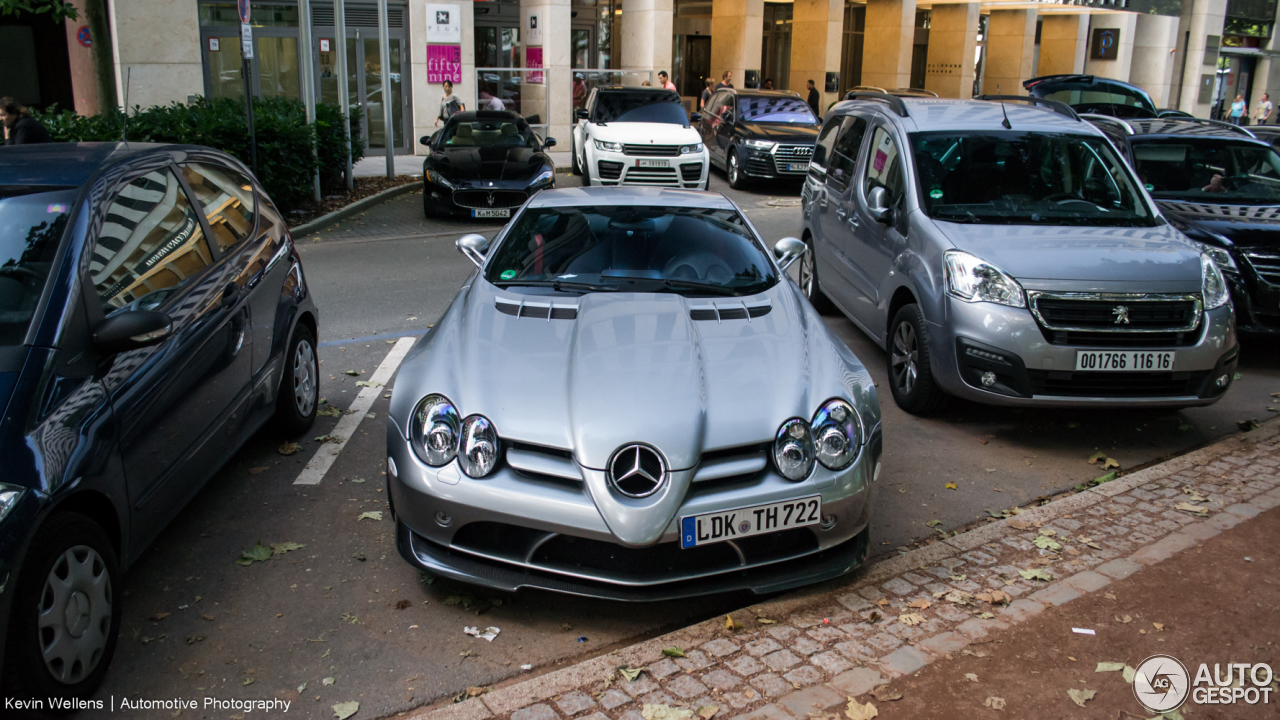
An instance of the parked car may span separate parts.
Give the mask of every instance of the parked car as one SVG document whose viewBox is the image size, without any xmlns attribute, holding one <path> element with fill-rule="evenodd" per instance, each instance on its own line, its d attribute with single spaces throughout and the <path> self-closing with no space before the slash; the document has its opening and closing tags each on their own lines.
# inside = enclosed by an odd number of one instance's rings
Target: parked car
<svg viewBox="0 0 1280 720">
<path fill-rule="evenodd" d="M 794 93 L 780 91 L 742 90 L 729 88 L 717 91 L 707 104 L 699 123 L 701 137 L 710 154 L 711 163 L 723 169 L 732 188 L 743 188 L 750 179 L 804 178 L 820 125 L 806 101 Z"/>
<path fill-rule="evenodd" d="M 295 436 L 311 426 L 318 401 L 317 314 L 284 219 L 243 164 L 221 152 L 199 147 L 120 143 L 21 145 L 0 150 L 0 341 L 0 586 L 0 646 L 4 649 L 3 683 L 9 697 L 86 697 L 101 682 L 117 643 L 124 599 L 122 573 L 238 448 L 268 421 L 278 431 Z"/>
<path fill-rule="evenodd" d="M 1127 118 L 1190 117 L 1187 113 L 1172 109 L 1157 109 L 1149 94 L 1139 86 L 1110 78 L 1080 74 L 1060 74 L 1029 79 L 1023 82 L 1023 86 L 1031 96 L 1063 102 L 1079 113 L 1088 113 Z"/>
<path fill-rule="evenodd" d="M 1090 120 L 1121 149 L 1168 221 L 1203 248 L 1225 275 L 1236 312 L 1238 329 L 1249 332 L 1280 332 L 1280 156 L 1268 140 L 1257 137 L 1264 128 L 1244 128 L 1223 122 L 1190 118 L 1163 118 L 1152 120 L 1126 120 L 1090 115 Z"/>
<path fill-rule="evenodd" d="M 654 188 L 575 188 L 546 191 L 531 199 L 491 243 L 479 234 L 461 237 L 457 247 L 479 267 L 434 330 L 414 347 L 399 371 L 387 425 L 388 481 L 399 552 L 409 563 L 437 575 L 506 591 L 527 587 L 620 600 L 655 600 L 737 590 L 771 593 L 848 573 L 868 556 L 869 487 L 878 474 L 881 451 L 880 413 L 874 383 L 863 365 L 826 327 L 785 271 L 805 251 L 798 239 L 783 238 L 769 251 L 745 215 L 723 195 Z"/>
<path fill-rule="evenodd" d="M 455 114 L 435 135 L 420 137 L 420 143 L 431 150 L 423 164 L 424 212 L 428 217 L 437 214 L 464 214 L 478 218 L 507 218 L 532 195 L 555 184 L 555 166 L 545 151 L 557 144 L 553 137 L 541 142 L 523 118 L 512 112 L 479 111 Z"/>
<path fill-rule="evenodd" d="M 1209 255 L 1166 222 L 1123 160 L 1097 130 L 1059 102 L 1022 98 L 1037 103 L 925 100 L 884 96 L 839 104 L 826 119 L 803 194 L 803 241 L 812 248 L 800 270 L 800 285 L 817 307 L 837 307 L 886 351 L 891 390 L 898 405 L 910 412 L 924 415 L 939 409 L 948 394 L 990 404 L 1056 406 L 1202 406 L 1220 399 L 1231 383 L 1238 354 L 1234 318 L 1223 276 Z"/>
<path fill-rule="evenodd" d="M 651 87 L 606 86 L 593 89 L 587 99 L 586 107 L 575 110 L 571 152 L 573 173 L 583 175 L 583 185 L 640 185 L 700 189 L 706 190 L 708 178 L 708 157 L 698 132 L 690 124 L 699 122 L 699 114 L 687 115 L 678 94 L 674 91 Z"/>
</svg>

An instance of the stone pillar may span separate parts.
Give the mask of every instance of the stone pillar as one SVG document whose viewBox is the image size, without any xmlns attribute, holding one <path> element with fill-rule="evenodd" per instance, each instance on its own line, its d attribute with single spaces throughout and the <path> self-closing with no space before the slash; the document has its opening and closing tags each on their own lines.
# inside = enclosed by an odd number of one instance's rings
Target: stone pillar
<svg viewBox="0 0 1280 720">
<path fill-rule="evenodd" d="M 984 95 L 1015 95 L 1026 94 L 1021 82 L 1032 77 L 1034 59 L 1037 12 L 1033 10 L 993 10 L 989 15 L 984 76 L 981 90 Z"/>
<path fill-rule="evenodd" d="M 1129 81 L 1147 91 L 1158 109 L 1167 108 L 1172 104 L 1171 93 L 1171 82 L 1175 67 L 1178 21 L 1178 17 L 1144 14 L 1137 14 L 1136 18 Z"/>
<path fill-rule="evenodd" d="M 162 0 L 109 0 L 109 17 L 115 57 L 118 103 L 124 107 L 127 80 L 128 104 L 144 108 L 176 102 L 185 103 L 188 95 L 201 95 L 205 93 L 197 6 L 191 3 Z"/>
<path fill-rule="evenodd" d="M 1097 76 L 1128 82 L 1132 62 L 1135 31 L 1138 14 L 1129 12 L 1095 14 L 1090 16 L 1089 31 L 1090 55 L 1095 31 L 1111 29 L 1118 32 L 1118 48 L 1116 60 L 1099 60 L 1086 56 L 1085 73 Z"/>
<path fill-rule="evenodd" d="M 1040 47 L 1038 65 L 1035 70 L 1036 77 L 1057 74 L 1079 74 L 1084 72 L 1087 53 L 1088 32 L 1090 17 L 1088 13 L 1059 14 L 1041 15 Z"/>
<path fill-rule="evenodd" d="M 839 93 L 829 93 L 824 90 L 826 72 L 840 72 L 844 0 L 794 0 L 793 12 L 789 88 L 808 99 L 807 81 L 812 78 L 820 94 L 819 109 L 823 110 L 832 102 L 839 99 Z"/>
<path fill-rule="evenodd" d="M 1208 118 L 1211 108 L 1211 92 L 1216 72 L 1217 48 L 1211 48 L 1206 52 L 1208 36 L 1215 36 L 1220 44 L 1228 0 L 1183 0 L 1182 13 L 1179 23 L 1178 44 L 1184 51 L 1177 59 L 1179 67 L 1175 72 L 1175 86 L 1179 89 L 1176 108 L 1202 118 Z M 1201 88 L 1206 87 L 1209 101 L 1200 103 Z"/>
<path fill-rule="evenodd" d="M 867 0 L 861 84 L 890 89 L 909 87 L 915 27 L 916 0 Z"/>
<path fill-rule="evenodd" d="M 428 83 L 427 47 L 434 42 L 428 38 L 428 26 L 435 22 L 435 17 L 427 14 L 427 0 L 410 0 L 408 10 L 409 27 L 408 40 L 413 103 L 412 112 L 413 135 L 410 141 L 416 155 L 427 154 L 427 148 L 418 142 L 419 138 L 430 135 L 438 129 L 435 124 L 439 115 L 439 104 L 443 94 L 443 83 Z M 473 2 L 458 0 L 455 6 L 460 22 L 461 80 L 454 84 L 453 91 L 468 111 L 476 110 L 477 90 L 476 82 Z"/>
<path fill-rule="evenodd" d="M 84 0 L 70 0 L 78 13 L 78 19 L 64 21 L 66 32 L 71 81 L 74 104 L 73 110 L 78 114 L 84 116 L 96 115 L 99 111 L 98 94 L 94 62 L 91 48 L 81 44 L 79 38 L 80 28 L 88 29 Z"/>
<path fill-rule="evenodd" d="M 658 83 L 657 73 L 665 70 L 670 78 L 672 72 L 673 0 L 623 0 L 621 20 L 622 30 L 622 70 L 652 71 L 652 82 L 655 87 Z"/>
<path fill-rule="evenodd" d="M 725 70 L 733 72 L 732 83 L 739 88 L 745 87 L 745 70 L 750 69 L 759 71 L 762 54 L 764 0 L 718 0 L 712 4 L 711 77 L 718 82 Z"/>
<path fill-rule="evenodd" d="M 1253 96 L 1249 99 L 1250 124 L 1254 123 L 1254 110 L 1260 102 L 1264 92 L 1269 94 L 1273 107 L 1272 114 L 1265 124 L 1274 125 L 1280 118 L 1274 108 L 1280 95 L 1280 62 L 1273 62 L 1270 56 L 1258 57 L 1255 69 L 1255 79 L 1253 85 Z M 1274 34 L 1262 47 L 1266 50 L 1271 51 L 1280 50 L 1280 43 Z M 1280 19 L 1280 6 L 1277 10 L 1277 19 Z"/>
<path fill-rule="evenodd" d="M 520 34 L 522 59 L 527 67 L 530 48 L 540 48 L 542 53 L 543 75 L 541 83 L 530 83 L 528 71 L 522 86 L 521 111 L 526 118 L 537 115 L 542 123 L 548 123 L 545 137 L 553 137 L 563 144 L 556 152 L 566 152 L 572 120 L 572 76 L 570 70 L 570 31 L 571 15 L 570 0 L 522 0 Z M 537 28 L 533 28 L 535 16 Z"/>
<path fill-rule="evenodd" d="M 935 92 L 941 97 L 966 99 L 971 98 L 974 80 L 977 36 L 980 18 L 980 5 L 976 3 L 938 4 L 933 6 L 929 34 L 925 89 Z"/>
</svg>

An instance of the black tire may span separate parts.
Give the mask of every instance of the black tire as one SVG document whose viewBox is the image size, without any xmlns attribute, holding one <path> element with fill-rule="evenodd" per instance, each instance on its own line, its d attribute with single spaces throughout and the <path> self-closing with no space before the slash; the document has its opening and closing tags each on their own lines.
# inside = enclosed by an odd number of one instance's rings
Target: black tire
<svg viewBox="0 0 1280 720">
<path fill-rule="evenodd" d="M 583 164 L 581 168 L 582 186 L 586 187 L 592 185 L 589 162 L 586 156 L 586 150 L 584 146 L 583 153 Z"/>
<path fill-rule="evenodd" d="M 733 190 L 742 189 L 746 186 L 747 182 L 745 175 L 740 168 L 736 150 L 735 148 L 730 148 L 727 154 L 726 163 L 726 174 L 729 185 Z"/>
<path fill-rule="evenodd" d="M 931 354 L 927 326 L 919 306 L 915 304 L 908 304 L 899 309 L 892 320 L 886 344 L 886 358 L 889 374 L 890 389 L 897 404 L 908 413 L 919 416 L 928 416 L 936 413 L 944 407 L 947 397 L 932 376 Z"/>
<path fill-rule="evenodd" d="M 799 277 L 798 282 L 802 292 L 818 312 L 825 315 L 834 314 L 836 310 L 835 306 L 822 290 L 819 283 L 818 273 L 816 267 L 816 257 L 815 248 L 811 237 L 806 237 L 804 241 L 806 246 L 806 253 L 799 261 Z"/>
<path fill-rule="evenodd" d="M 104 530 L 86 515 L 68 512 L 53 515 L 35 532 L 17 584 L 10 620 L 5 675 L 6 692 L 10 696 L 33 697 L 87 698 L 99 687 L 114 654 L 122 615 L 122 577 L 114 547 Z M 73 625 L 67 626 L 67 616 L 74 607 L 79 610 Z"/>
<path fill-rule="evenodd" d="M 582 169 L 579 162 L 575 144 L 571 136 L 571 170 L 573 175 L 582 175 Z"/>
<path fill-rule="evenodd" d="M 284 367 L 276 401 L 276 412 L 273 426 L 283 437 L 295 437 L 309 430 L 314 422 L 318 405 L 318 362 L 315 337 L 308 326 L 299 323 L 296 327 L 284 358 Z"/>
</svg>

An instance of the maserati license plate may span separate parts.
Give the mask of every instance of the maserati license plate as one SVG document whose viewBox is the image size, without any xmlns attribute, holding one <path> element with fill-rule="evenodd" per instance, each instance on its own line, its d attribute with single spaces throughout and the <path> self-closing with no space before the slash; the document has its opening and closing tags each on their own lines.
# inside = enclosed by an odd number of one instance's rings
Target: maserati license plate
<svg viewBox="0 0 1280 720">
<path fill-rule="evenodd" d="M 494 208 L 492 209 L 474 209 L 472 212 L 472 217 L 477 218 L 510 218 L 510 208 Z"/>
<path fill-rule="evenodd" d="M 1174 370 L 1176 353 L 1172 351 L 1082 351 L 1077 351 L 1075 367 L 1075 371 L 1146 372 L 1165 372 Z"/>
<path fill-rule="evenodd" d="M 821 497 L 816 495 L 797 499 L 748 507 L 734 510 L 709 513 L 681 518 L 681 548 L 688 548 L 820 523 L 821 514 Z"/>
<path fill-rule="evenodd" d="M 670 161 L 663 159 L 637 159 L 637 167 L 670 167 Z"/>
<path fill-rule="evenodd" d="M 804 172 L 808 170 L 809 166 L 808 161 L 803 163 L 787 163 L 787 170 L 790 172 Z"/>
</svg>

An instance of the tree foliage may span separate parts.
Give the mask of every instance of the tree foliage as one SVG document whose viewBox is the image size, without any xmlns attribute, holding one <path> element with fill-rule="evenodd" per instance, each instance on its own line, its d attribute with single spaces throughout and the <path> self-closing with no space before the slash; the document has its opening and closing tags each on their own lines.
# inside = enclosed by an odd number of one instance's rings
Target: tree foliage
<svg viewBox="0 0 1280 720">
<path fill-rule="evenodd" d="M 61 22 L 67 19 L 73 20 L 78 19 L 78 13 L 75 7 L 64 0 L 0 0 L 0 15 L 9 16 L 15 16 L 21 14 L 48 15 L 53 22 Z"/>
</svg>

